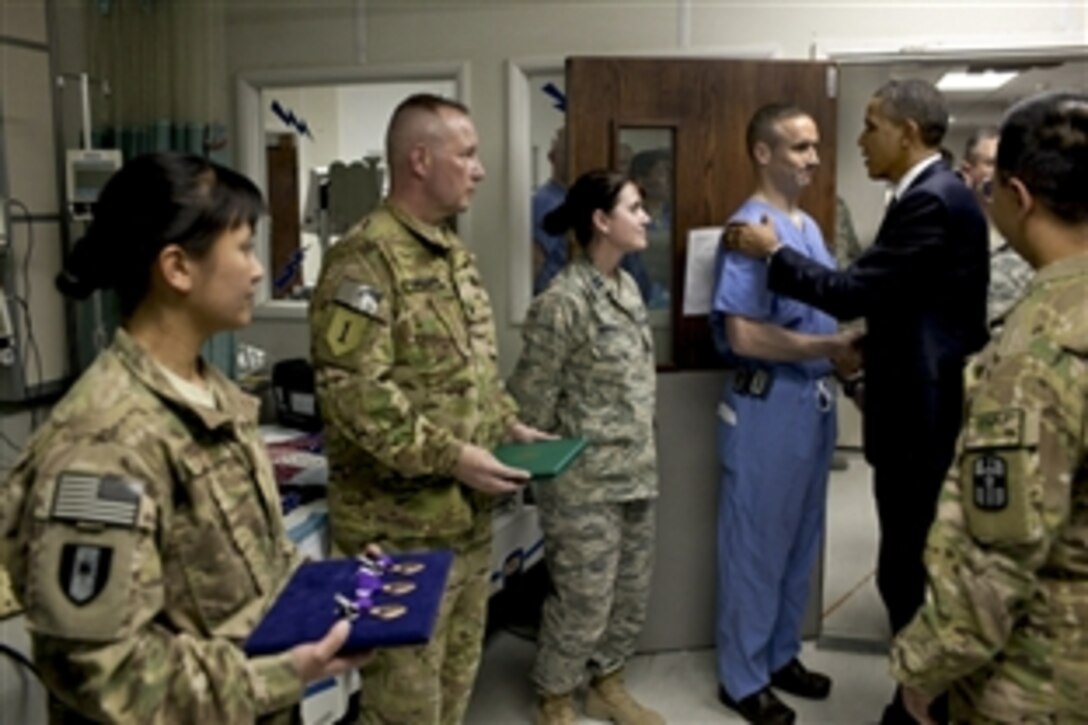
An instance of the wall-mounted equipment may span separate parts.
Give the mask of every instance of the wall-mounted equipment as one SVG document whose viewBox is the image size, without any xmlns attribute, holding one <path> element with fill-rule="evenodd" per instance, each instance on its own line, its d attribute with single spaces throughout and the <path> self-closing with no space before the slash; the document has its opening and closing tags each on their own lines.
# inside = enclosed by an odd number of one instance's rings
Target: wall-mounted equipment
<svg viewBox="0 0 1088 725">
<path fill-rule="evenodd" d="M 381 199 L 384 173 L 379 155 L 369 155 L 361 161 L 346 163 L 337 161 L 326 167 L 311 168 L 309 186 L 303 212 L 302 229 L 317 234 L 322 255 L 326 252 L 334 236 L 340 236 L 376 207 Z"/>
<path fill-rule="evenodd" d="M 83 221 L 90 220 L 92 208 L 106 182 L 122 165 L 121 151 L 114 149 L 68 149 L 66 156 L 66 186 L 69 209 L 73 219 Z"/>
</svg>

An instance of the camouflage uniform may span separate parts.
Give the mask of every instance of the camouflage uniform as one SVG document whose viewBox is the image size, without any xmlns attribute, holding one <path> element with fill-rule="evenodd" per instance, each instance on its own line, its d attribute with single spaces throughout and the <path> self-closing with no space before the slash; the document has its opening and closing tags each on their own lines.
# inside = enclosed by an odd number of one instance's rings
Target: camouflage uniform
<svg viewBox="0 0 1088 725">
<path fill-rule="evenodd" d="M 524 332 L 524 350 L 509 385 L 527 423 L 564 436 L 586 436 L 591 445 L 563 476 L 533 486 L 545 540 L 546 562 L 556 591 L 545 601 L 534 680 L 543 694 L 565 694 L 581 682 L 588 660 L 601 676 L 618 670 L 631 654 L 645 619 L 654 549 L 654 501 L 658 492 L 654 432 L 655 371 L 651 332 L 639 289 L 632 278 L 621 270 L 617 281 L 606 278 L 587 260 L 571 263 L 533 303 Z"/>
<path fill-rule="evenodd" d="M 515 421 L 516 404 L 505 392 L 496 367 L 497 351 L 492 311 L 471 254 L 450 230 L 425 224 L 386 202 L 328 251 L 310 307 L 312 351 L 330 469 L 329 500 L 332 540 L 341 551 L 356 552 L 373 539 L 391 551 L 451 547 L 457 554 L 434 637 L 428 646 L 381 651 L 364 669 L 364 721 L 386 723 L 458 723 L 462 720 L 480 658 L 489 586 L 491 497 L 463 486 L 451 475 L 464 442 L 492 449 Z"/>
<path fill-rule="evenodd" d="M 999 239 L 999 243 L 993 246 L 990 257 L 990 281 L 987 300 L 987 322 L 994 337 L 998 334 L 1014 304 L 1021 298 L 1034 273 L 1032 268 L 1006 241 Z M 991 234 L 996 235 L 995 231 L 991 230 Z"/>
<path fill-rule="evenodd" d="M 290 722 L 304 689 L 286 654 L 248 659 L 239 647 L 299 561 L 284 531 L 274 477 L 256 428 L 257 404 L 208 365 L 205 376 L 220 406 L 218 410 L 195 406 L 174 390 L 158 365 L 121 329 L 110 348 L 102 353 L 53 412 L 49 422 L 34 436 L 0 494 L 0 528 L 15 589 L 24 605 L 36 663 L 50 692 L 50 716 L 55 722 L 243 723 L 267 718 Z"/>
<path fill-rule="evenodd" d="M 925 606 L 897 639 L 892 648 L 892 671 L 897 680 L 933 696 L 949 688 L 954 722 L 1084 722 L 1088 711 L 1088 468 L 1086 464 L 1088 397 L 1088 310 L 1082 301 L 1088 281 L 1088 255 L 1056 262 L 1039 271 L 1000 338 L 983 351 L 972 369 L 966 422 L 957 446 L 957 457 L 944 486 L 935 523 L 929 534 L 926 556 L 929 581 Z"/>
<path fill-rule="evenodd" d="M 856 232 L 848 206 L 842 198 L 837 196 L 836 199 L 835 234 L 833 251 L 838 267 L 844 269 L 852 264 L 864 251 Z"/>
</svg>

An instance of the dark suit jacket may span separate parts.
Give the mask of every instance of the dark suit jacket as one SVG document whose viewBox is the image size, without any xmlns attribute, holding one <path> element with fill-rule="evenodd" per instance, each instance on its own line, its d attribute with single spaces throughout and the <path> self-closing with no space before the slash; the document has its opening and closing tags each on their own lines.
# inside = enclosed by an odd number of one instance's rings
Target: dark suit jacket
<svg viewBox="0 0 1088 725">
<path fill-rule="evenodd" d="M 771 289 L 818 307 L 842 320 L 866 317 L 868 331 L 862 345 L 865 359 L 864 443 L 866 458 L 874 467 L 905 465 L 915 471 L 924 459 L 937 467 L 949 465 L 962 418 L 964 358 L 986 343 L 986 298 L 989 274 L 987 222 L 970 189 L 940 161 L 926 168 L 897 201 L 888 208 L 874 244 L 849 267 L 841 271 L 831 270 L 785 247 L 772 258 L 767 278 Z"/>
</svg>

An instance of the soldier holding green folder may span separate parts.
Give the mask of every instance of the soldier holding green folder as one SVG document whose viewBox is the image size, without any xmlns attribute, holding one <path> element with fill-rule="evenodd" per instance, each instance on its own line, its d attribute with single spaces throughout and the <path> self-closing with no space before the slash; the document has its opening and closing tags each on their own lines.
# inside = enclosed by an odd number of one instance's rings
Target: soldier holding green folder
<svg viewBox="0 0 1088 725">
<path fill-rule="evenodd" d="M 467 109 L 458 102 L 424 93 L 406 98 L 393 113 L 386 138 L 391 187 L 388 197 L 326 254 L 310 308 L 312 351 L 329 461 L 329 512 L 332 540 L 338 549 L 352 555 L 374 540 L 391 553 L 448 548 L 456 554 L 431 641 L 426 646 L 393 648 L 377 653 L 361 672 L 365 684 L 362 723 L 373 724 L 451 725 L 462 722 L 480 660 L 490 585 L 491 515 L 493 497 L 519 490 L 529 473 L 503 465 L 489 451 L 505 439 L 525 443 L 548 437 L 518 422 L 516 406 L 504 389 L 496 365 L 495 330 L 490 302 L 471 253 L 447 223 L 467 208 L 485 172 L 477 154 L 478 136 Z"/>
<path fill-rule="evenodd" d="M 660 715 L 636 702 L 622 685 L 622 670 L 645 620 L 653 558 L 657 481 L 653 421 L 655 398 L 655 363 L 647 313 L 635 281 L 619 267 L 624 254 L 645 249 L 647 216 L 638 187 L 621 175 L 601 170 L 585 173 L 568 191 L 564 203 L 544 219 L 545 229 L 557 235 L 572 229 L 585 254 L 571 262 L 532 304 L 524 331 L 524 350 L 509 385 L 526 423 L 566 438 L 587 438 L 589 446 L 564 474 L 534 484 L 545 544 L 545 558 L 555 588 L 545 603 L 533 678 L 541 698 L 536 723 L 574 723 L 573 692 L 585 677 L 587 661 L 592 679 L 584 708 L 588 716 L 631 725 L 664 723 Z"/>
</svg>

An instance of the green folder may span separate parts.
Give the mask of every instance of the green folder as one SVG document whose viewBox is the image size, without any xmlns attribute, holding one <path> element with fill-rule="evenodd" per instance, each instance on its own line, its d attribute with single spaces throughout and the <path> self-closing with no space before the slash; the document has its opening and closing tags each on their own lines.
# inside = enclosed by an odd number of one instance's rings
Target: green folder
<svg viewBox="0 0 1088 725">
<path fill-rule="evenodd" d="M 496 458 L 508 466 L 529 471 L 533 479 L 553 477 L 563 472 L 582 452 L 589 442 L 584 438 L 568 438 L 563 439 L 522 443 L 507 443 L 499 446 L 493 451 Z"/>
</svg>

